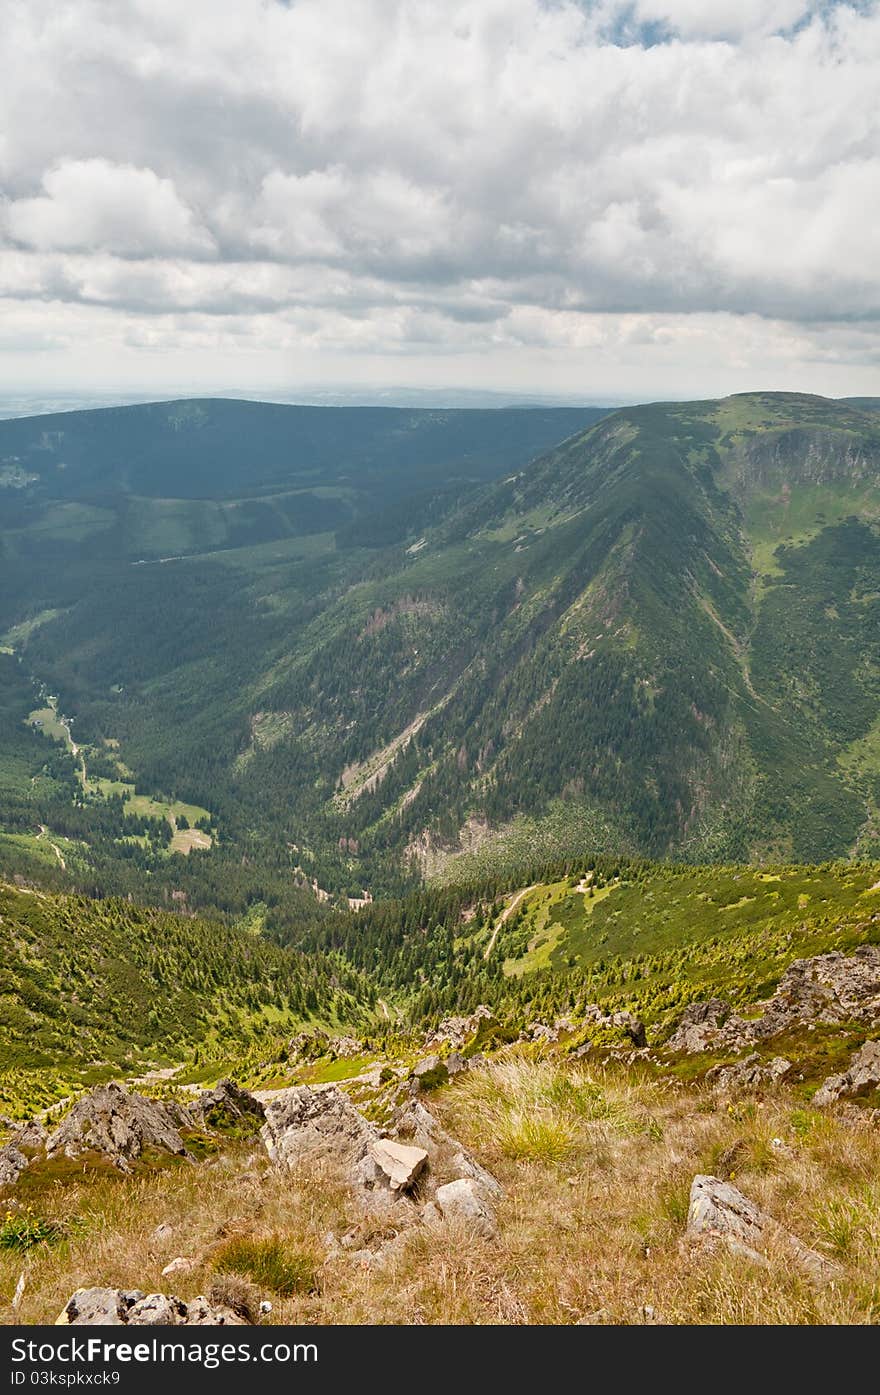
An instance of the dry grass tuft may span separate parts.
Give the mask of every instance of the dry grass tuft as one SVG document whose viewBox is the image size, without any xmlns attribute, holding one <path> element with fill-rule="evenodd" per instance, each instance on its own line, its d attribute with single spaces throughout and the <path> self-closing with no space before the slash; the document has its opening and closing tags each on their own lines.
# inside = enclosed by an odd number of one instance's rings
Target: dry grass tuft
<svg viewBox="0 0 880 1395">
<path fill-rule="evenodd" d="M 211 1303 L 228 1308 L 248 1322 L 254 1324 L 259 1322 L 261 1297 L 259 1288 L 248 1279 L 236 1273 L 222 1273 L 212 1281 L 207 1295 Z"/>
</svg>

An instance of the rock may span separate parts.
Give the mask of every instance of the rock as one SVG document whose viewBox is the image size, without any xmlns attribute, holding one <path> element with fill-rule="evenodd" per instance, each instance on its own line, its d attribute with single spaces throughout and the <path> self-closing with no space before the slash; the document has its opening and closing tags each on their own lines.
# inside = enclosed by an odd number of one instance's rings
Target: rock
<svg viewBox="0 0 880 1395">
<path fill-rule="evenodd" d="M 330 1039 L 329 1052 L 335 1058 L 347 1058 L 356 1057 L 362 1054 L 364 1050 L 364 1043 L 358 1039 L 350 1036 L 344 1036 Z"/>
<path fill-rule="evenodd" d="M 29 1159 L 13 1144 L 11 1143 L 0 1149 L 0 1188 L 14 1186 L 22 1172 L 29 1166 Z"/>
<path fill-rule="evenodd" d="M 29 1120 L 18 1128 L 10 1141 L 15 1143 L 17 1147 L 27 1152 L 38 1152 L 45 1147 L 48 1131 L 42 1122 L 35 1120 Z"/>
<path fill-rule="evenodd" d="M 76 1290 L 57 1320 L 57 1325 L 245 1325 L 242 1319 L 230 1309 L 209 1303 L 203 1296 L 196 1297 L 187 1304 L 174 1296 L 96 1287 Z"/>
<path fill-rule="evenodd" d="M 444 1130 L 437 1119 L 418 1099 L 414 1099 L 398 1110 L 394 1117 L 393 1130 L 396 1137 L 424 1150 L 428 1156 L 429 1177 L 428 1182 L 429 1189 L 445 1180 L 467 1176 L 480 1185 L 488 1195 L 502 1195 L 502 1189 L 497 1180 L 455 1139 Z"/>
<path fill-rule="evenodd" d="M 327 1034 L 318 1028 L 313 1033 L 301 1032 L 288 1042 L 288 1054 L 295 1059 L 312 1060 L 328 1053 L 329 1047 L 329 1038 Z"/>
<path fill-rule="evenodd" d="M 692 1003 L 684 1011 L 673 1034 L 666 1043 L 668 1051 L 692 1054 L 706 1051 L 714 1040 L 721 1026 L 730 1013 L 730 1005 L 724 1000 L 716 998 L 708 1001 Z"/>
<path fill-rule="evenodd" d="M 495 1015 L 489 1006 L 481 1004 L 468 1016 L 454 1016 L 442 1020 L 434 1032 L 425 1039 L 425 1047 L 447 1045 L 460 1051 L 483 1027 L 487 1028 L 498 1025 Z"/>
<path fill-rule="evenodd" d="M 174 1229 L 170 1224 L 163 1222 L 156 1226 L 151 1235 L 151 1239 L 159 1243 L 166 1243 L 174 1233 Z"/>
<path fill-rule="evenodd" d="M 448 1082 L 449 1076 L 446 1064 L 437 1055 L 432 1055 L 418 1062 L 411 1072 L 412 1078 L 417 1084 L 420 1090 L 427 1091 Z"/>
<path fill-rule="evenodd" d="M 96 1287 L 77 1289 L 71 1297 L 57 1320 L 56 1325 L 120 1325 L 127 1322 L 129 1309 L 147 1296 L 139 1291 L 127 1292 L 116 1289 Z"/>
<path fill-rule="evenodd" d="M 122 1171 L 129 1171 L 131 1163 L 148 1147 L 179 1156 L 190 1156 L 177 1129 L 175 1117 L 163 1103 L 129 1092 L 119 1085 L 114 1083 L 97 1087 L 88 1095 L 77 1101 L 67 1117 L 47 1140 L 46 1147 L 49 1158 L 60 1152 L 71 1159 L 91 1152 L 103 1155 Z"/>
<path fill-rule="evenodd" d="M 321 1163 L 341 1172 L 351 1185 L 363 1185 L 370 1176 L 374 1182 L 381 1171 L 372 1160 L 371 1145 L 379 1141 L 378 1132 L 336 1087 L 314 1090 L 306 1085 L 286 1090 L 267 1106 L 261 1136 L 272 1161 L 282 1168 L 293 1169 L 305 1163 Z"/>
<path fill-rule="evenodd" d="M 450 1221 L 465 1223 L 479 1234 L 487 1238 L 495 1238 L 499 1232 L 494 1210 L 477 1182 L 470 1178 L 459 1178 L 438 1188 L 432 1201 L 423 1211 L 423 1221 L 431 1227 Z"/>
<path fill-rule="evenodd" d="M 157 1293 L 149 1295 L 135 1303 L 128 1311 L 126 1321 L 128 1325 L 181 1325 L 187 1322 L 187 1306 L 176 1298 Z"/>
<path fill-rule="evenodd" d="M 445 1062 L 449 1079 L 470 1069 L 468 1060 L 461 1056 L 459 1052 L 455 1051 L 450 1053 Z"/>
<path fill-rule="evenodd" d="M 178 1256 L 169 1262 L 161 1271 L 162 1277 L 166 1277 L 178 1273 L 188 1273 L 198 1267 L 199 1261 L 188 1257 Z"/>
<path fill-rule="evenodd" d="M 396 1206 L 413 1205 L 405 1199 L 403 1186 L 392 1187 L 391 1171 L 400 1176 L 401 1158 L 394 1164 L 386 1150 L 381 1166 L 373 1151 L 383 1142 L 377 1129 L 363 1117 L 345 1095 L 334 1086 L 313 1090 L 306 1085 L 287 1090 L 268 1105 L 261 1136 L 271 1159 L 276 1165 L 289 1170 L 303 1165 L 323 1167 L 337 1174 L 345 1183 L 359 1192 L 365 1205 L 383 1208 L 396 1198 Z"/>
<path fill-rule="evenodd" d="M 647 1044 L 646 1032 L 643 1022 L 632 1013 L 625 1011 L 620 1011 L 608 1014 L 597 1004 L 590 1003 L 584 1006 L 581 1011 L 582 1019 L 590 1033 L 590 1037 L 571 1050 L 572 1058 L 580 1059 L 587 1055 L 594 1049 L 593 1032 L 620 1033 L 629 1038 L 630 1042 L 638 1048 L 645 1048 Z M 542 1039 L 553 1041 L 558 1040 L 562 1030 L 568 1031 L 575 1030 L 576 1024 L 566 1017 L 557 1020 L 551 1035 Z"/>
<path fill-rule="evenodd" d="M 610 1025 L 623 1031 L 629 1036 L 636 1047 L 643 1047 L 647 1046 L 646 1030 L 642 1021 L 631 1013 L 623 1011 L 612 1013 L 610 1020 Z"/>
<path fill-rule="evenodd" d="M 186 1305 L 186 1314 L 185 1325 L 196 1326 L 241 1326 L 248 1325 L 244 1318 L 230 1308 L 210 1303 L 204 1296 L 199 1295 Z"/>
<path fill-rule="evenodd" d="M 265 1108 L 257 1098 L 228 1079 L 222 1079 L 213 1090 L 202 1093 L 190 1108 L 194 1121 L 206 1129 L 224 1129 L 244 1125 L 252 1126 L 255 1133 L 264 1120 Z"/>
<path fill-rule="evenodd" d="M 836 1271 L 835 1266 L 815 1251 L 810 1249 L 731 1184 L 713 1176 L 697 1175 L 692 1182 L 689 1203 L 689 1216 L 684 1240 L 692 1244 L 702 1244 L 720 1241 L 735 1253 L 763 1265 L 768 1262 L 762 1251 L 768 1244 L 774 1243 L 788 1252 L 792 1259 L 816 1278 L 830 1278 Z"/>
<path fill-rule="evenodd" d="M 729 1064 L 712 1067 L 706 1074 L 706 1082 L 711 1082 L 720 1094 L 737 1090 L 769 1088 L 782 1081 L 792 1071 L 792 1063 L 783 1057 L 776 1057 L 764 1066 L 759 1055 L 756 1051 L 740 1061 Z"/>
<path fill-rule="evenodd" d="M 14 1186 L 21 1174 L 32 1163 L 34 1155 L 44 1149 L 47 1132 L 42 1123 L 32 1120 L 15 1128 L 6 1145 L 0 1149 L 0 1189 Z"/>
<path fill-rule="evenodd" d="M 865 1043 L 860 1050 L 855 1053 L 846 1072 L 828 1077 L 813 1097 L 813 1103 L 818 1106 L 827 1106 L 842 1098 L 856 1098 L 869 1094 L 880 1087 L 880 1041 L 873 1040 Z"/>
<path fill-rule="evenodd" d="M 379 1139 L 370 1145 L 371 1156 L 388 1179 L 391 1191 L 408 1191 L 413 1185 L 426 1166 L 428 1159 L 427 1151 L 421 1148 L 409 1146 L 387 1139 Z"/>
</svg>

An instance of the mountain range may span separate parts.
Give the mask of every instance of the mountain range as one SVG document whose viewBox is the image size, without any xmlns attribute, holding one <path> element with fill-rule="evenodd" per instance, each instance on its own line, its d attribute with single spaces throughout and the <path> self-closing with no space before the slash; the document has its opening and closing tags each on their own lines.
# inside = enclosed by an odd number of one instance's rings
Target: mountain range
<svg viewBox="0 0 880 1395">
<path fill-rule="evenodd" d="M 329 896 L 360 900 L 517 861 L 595 851 L 695 861 L 813 861 L 876 854 L 880 843 L 880 417 L 875 399 L 838 401 L 791 393 L 751 393 L 709 402 L 663 403 L 623 409 L 415 410 L 289 407 L 222 401 L 158 404 L 0 422 L 4 754 L 0 776 L 4 856 L 93 890 L 182 895 L 223 912 Z"/>
</svg>

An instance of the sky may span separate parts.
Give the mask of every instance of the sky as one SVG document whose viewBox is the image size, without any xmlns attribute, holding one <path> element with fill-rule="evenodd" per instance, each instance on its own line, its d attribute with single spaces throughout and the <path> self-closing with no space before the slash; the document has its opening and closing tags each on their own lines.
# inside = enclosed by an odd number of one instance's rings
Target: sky
<svg viewBox="0 0 880 1395">
<path fill-rule="evenodd" d="M 233 390 L 252 393 L 470 391 L 616 401 L 709 396 L 758 388 L 880 396 L 880 0 L 226 0 L 0 0 L 0 384 L 7 393 L 107 392 L 162 396 Z"/>
</svg>

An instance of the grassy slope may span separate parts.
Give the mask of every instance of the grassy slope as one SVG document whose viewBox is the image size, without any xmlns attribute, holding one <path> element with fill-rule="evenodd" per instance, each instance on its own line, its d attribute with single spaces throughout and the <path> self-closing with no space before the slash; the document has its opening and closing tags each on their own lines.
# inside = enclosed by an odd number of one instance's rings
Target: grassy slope
<svg viewBox="0 0 880 1395">
<path fill-rule="evenodd" d="M 170 1166 L 133 1177 L 67 1177 L 62 1188 L 49 1175 L 26 1192 L 34 1219 L 54 1222 L 68 1238 L 29 1250 L 25 1291 L 17 1312 L 8 1305 L 24 1263 L 20 1253 L 0 1251 L 0 1323 L 52 1323 L 76 1286 L 94 1284 L 167 1292 L 161 1268 L 176 1254 L 194 1257 L 195 1270 L 175 1277 L 174 1289 L 184 1300 L 209 1290 L 230 1255 L 229 1236 L 235 1237 L 238 1272 L 258 1279 L 253 1296 L 272 1302 L 270 1323 L 469 1324 L 844 1324 L 877 1322 L 876 1250 L 880 1240 L 877 1133 L 813 1113 L 784 1091 L 760 1103 L 719 1101 L 706 1091 L 652 1083 L 637 1074 L 514 1058 L 463 1078 L 431 1099 L 444 1122 L 502 1182 L 505 1194 L 496 1203 L 501 1235 L 490 1243 L 463 1226 L 414 1227 L 383 1264 L 367 1266 L 343 1248 L 328 1257 L 326 1235 L 357 1237 L 351 1249 L 380 1243 L 357 1201 L 325 1176 L 299 1175 L 295 1187 L 247 1145 L 221 1153 L 209 1167 Z M 781 1246 L 762 1264 L 728 1252 L 696 1253 L 683 1246 L 690 1181 L 697 1172 L 735 1178 L 735 1185 L 838 1267 L 832 1284 L 815 1284 Z M 247 1257 L 269 1249 L 288 1263 L 251 1268 Z"/>
</svg>

